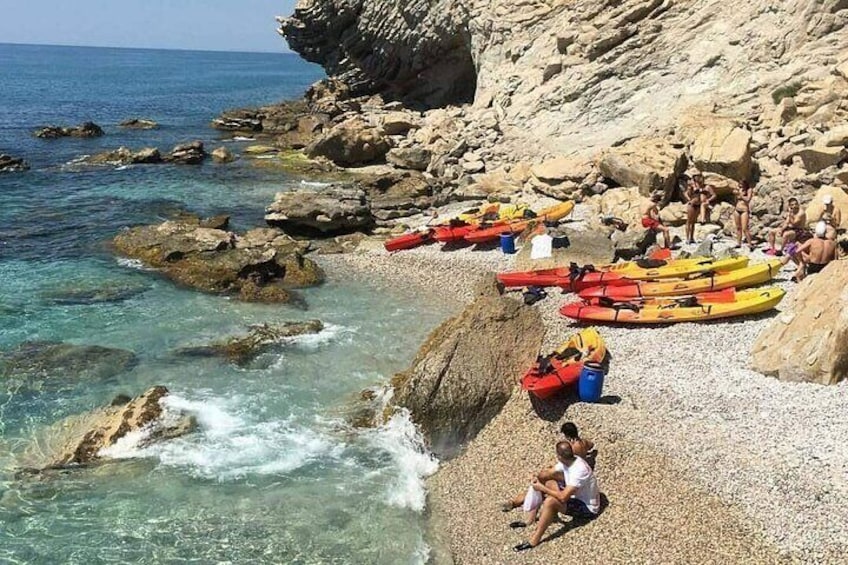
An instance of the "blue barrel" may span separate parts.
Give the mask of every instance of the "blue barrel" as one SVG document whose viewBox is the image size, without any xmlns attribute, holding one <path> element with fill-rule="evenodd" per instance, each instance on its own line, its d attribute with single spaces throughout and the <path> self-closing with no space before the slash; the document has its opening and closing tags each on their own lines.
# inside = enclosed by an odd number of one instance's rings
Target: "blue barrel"
<svg viewBox="0 0 848 565">
<path fill-rule="evenodd" d="M 513 233 L 504 233 L 500 235 L 500 245 L 501 249 L 504 254 L 513 254 L 516 252 L 515 245 L 515 239 Z"/>
<path fill-rule="evenodd" d="M 580 375 L 578 383 L 578 395 L 581 401 L 586 402 L 597 402 L 601 399 L 604 380 L 604 369 L 598 364 L 589 362 L 585 363 Z"/>
</svg>

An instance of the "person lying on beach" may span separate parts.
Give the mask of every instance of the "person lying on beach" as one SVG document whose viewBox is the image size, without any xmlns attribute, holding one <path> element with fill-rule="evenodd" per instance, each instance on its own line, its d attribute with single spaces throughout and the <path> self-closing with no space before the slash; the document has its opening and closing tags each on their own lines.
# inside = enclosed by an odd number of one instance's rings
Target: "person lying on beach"
<svg viewBox="0 0 848 565">
<path fill-rule="evenodd" d="M 777 237 L 781 236 L 783 248 L 795 241 L 805 233 L 806 217 L 805 212 L 800 209 L 800 205 L 797 198 L 792 197 L 787 200 L 788 210 L 783 222 L 776 228 L 770 231 L 768 235 L 768 249 L 765 254 L 772 255 L 778 254 L 775 246 Z"/>
<path fill-rule="evenodd" d="M 665 249 L 670 247 L 670 239 L 669 228 L 661 223 L 659 212 L 658 203 L 662 200 L 663 194 L 658 191 L 653 193 L 649 199 L 645 199 L 642 205 L 641 211 L 642 219 L 641 221 L 643 228 L 655 232 L 662 232 L 664 244 Z"/>
<path fill-rule="evenodd" d="M 828 224 L 824 221 L 820 221 L 816 225 L 814 237 L 797 246 L 791 258 L 799 265 L 793 278 L 794 281 L 799 282 L 807 276 L 821 272 L 825 266 L 836 258 L 837 244 L 835 240 L 828 238 Z M 789 260 L 788 256 L 783 259 L 784 265 Z"/>
<path fill-rule="evenodd" d="M 539 544 L 547 529 L 559 513 L 567 514 L 579 519 L 590 520 L 596 517 L 600 511 L 600 492 L 592 468 L 581 458 L 574 455 L 571 445 L 568 441 L 560 441 L 556 445 L 557 464 L 551 480 L 545 481 L 535 476 L 531 482 L 532 489 L 542 494 L 543 500 L 539 508 L 540 514 L 537 524 L 529 540 L 515 546 L 514 550 L 518 552 L 534 548 Z"/>
</svg>

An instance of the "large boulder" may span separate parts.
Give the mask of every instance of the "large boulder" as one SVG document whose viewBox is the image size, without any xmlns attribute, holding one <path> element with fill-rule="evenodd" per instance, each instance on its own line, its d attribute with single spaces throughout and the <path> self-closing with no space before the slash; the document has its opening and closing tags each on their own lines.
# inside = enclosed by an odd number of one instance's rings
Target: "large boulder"
<svg viewBox="0 0 848 565">
<path fill-rule="evenodd" d="M 591 175 L 593 171 L 591 163 L 585 159 L 577 157 L 560 156 L 532 166 L 530 170 L 531 174 L 531 184 L 536 191 L 549 196 L 560 199 L 567 199 L 574 193 L 579 191 L 585 179 Z"/>
<path fill-rule="evenodd" d="M 214 162 L 219 163 L 228 163 L 236 160 L 236 156 L 226 147 L 221 146 L 214 149 L 211 154 Z"/>
<path fill-rule="evenodd" d="M 430 180 L 420 173 L 411 171 L 404 171 L 399 173 L 384 174 L 361 180 L 358 184 L 368 195 L 372 214 L 377 221 L 386 221 L 418 214 L 437 203 L 434 199 L 434 187 Z"/>
<path fill-rule="evenodd" d="M 848 377 L 848 290 L 848 261 L 841 260 L 832 262 L 818 275 L 808 277 L 799 285 L 788 313 L 779 314 L 760 335 L 753 346 L 751 367 L 756 371 L 788 381 L 800 381 L 824 384 L 833 384 Z"/>
<path fill-rule="evenodd" d="M 51 341 L 26 341 L 0 354 L 0 380 L 8 382 L 13 381 L 30 390 L 59 390 L 66 387 L 72 387 L 81 382 L 94 382 L 106 380 L 133 368 L 137 362 L 137 357 L 132 351 L 91 345 L 77 345 L 68 343 Z"/>
<path fill-rule="evenodd" d="M 791 149 L 781 154 L 781 160 L 787 163 L 791 163 L 796 157 L 800 159 L 804 170 L 808 173 L 817 173 L 829 167 L 838 165 L 848 158 L 848 152 L 843 146 L 811 146 Z"/>
<path fill-rule="evenodd" d="M 826 132 L 822 137 L 817 140 L 816 144 L 819 145 L 829 147 L 844 147 L 848 146 L 848 124 L 844 124 L 833 128 Z"/>
<path fill-rule="evenodd" d="M 161 154 L 157 148 L 143 148 L 137 151 L 133 151 L 126 147 L 121 146 L 117 149 L 100 153 L 90 156 L 84 158 L 82 162 L 92 165 L 118 165 L 141 164 L 152 164 L 162 162 Z"/>
<path fill-rule="evenodd" d="M 274 202 L 266 208 L 265 220 L 271 226 L 281 228 L 291 234 L 322 235 L 333 235 L 367 229 L 374 224 L 367 195 L 363 189 L 357 186 L 345 185 L 332 185 L 316 191 L 307 189 L 276 193 Z"/>
<path fill-rule="evenodd" d="M 99 137 L 105 134 L 102 128 L 93 122 L 89 121 L 74 127 L 56 126 L 47 126 L 40 128 L 34 132 L 34 136 L 45 139 L 55 139 L 61 137 L 71 137 L 86 138 Z"/>
<path fill-rule="evenodd" d="M 159 225 L 134 227 L 114 237 L 113 244 L 120 253 L 161 270 L 165 275 L 179 283 L 202 291 L 236 296 L 244 301 L 289 302 L 295 298 L 288 289 L 295 287 L 319 284 L 324 276 L 319 266 L 302 255 L 306 244 L 295 241 L 281 232 L 276 232 L 276 237 L 247 237 L 243 239 L 236 234 L 222 229 L 208 228 L 192 222 L 167 221 Z"/>
<path fill-rule="evenodd" d="M 0 173 L 5 172 L 18 172 L 28 170 L 30 167 L 28 163 L 23 159 L 14 157 L 6 154 L 0 154 Z"/>
<path fill-rule="evenodd" d="M 177 145 L 172 150 L 163 160 L 169 162 L 180 164 L 201 164 L 207 155 L 204 148 L 204 144 L 200 141 L 194 141 L 188 143 Z"/>
<path fill-rule="evenodd" d="M 406 148 L 394 148 L 388 151 L 386 155 L 386 161 L 391 164 L 399 168 L 423 171 L 427 169 L 430 163 L 432 156 L 432 152 L 427 149 L 419 147 L 410 147 Z"/>
<path fill-rule="evenodd" d="M 475 300 L 459 315 L 446 321 L 433 331 L 420 349 L 410 368 L 395 377 L 395 402 L 411 411 L 412 417 L 428 438 L 434 451 L 441 455 L 450 454 L 463 443 L 473 438 L 501 409 L 512 394 L 517 377 L 536 359 L 545 332 L 538 309 L 526 307 L 514 299 L 498 295 L 493 276 L 487 275 Z"/>
<path fill-rule="evenodd" d="M 822 186 L 815 194 L 805 210 L 807 221 L 811 224 L 819 219 L 824 209 L 823 196 L 830 195 L 833 199 L 834 206 L 840 210 L 842 219 L 841 223 L 841 227 L 848 226 L 848 196 L 842 188 L 834 186 Z"/>
<path fill-rule="evenodd" d="M 727 122 L 717 124 L 706 128 L 697 135 L 691 147 L 691 153 L 693 161 L 696 167 L 703 172 L 713 172 L 737 180 L 750 180 L 752 171 L 752 162 L 751 133 L 747 130 Z"/>
<path fill-rule="evenodd" d="M 641 227 L 641 206 L 645 198 L 638 187 L 629 187 L 625 188 L 616 188 L 608 190 L 601 195 L 593 197 L 587 202 L 595 209 L 599 215 L 621 219 L 629 226 Z"/>
<path fill-rule="evenodd" d="M 67 418 L 41 433 L 39 441 L 24 453 L 23 460 L 28 466 L 21 470 L 21 474 L 32 474 L 59 469 L 63 470 L 96 464 L 110 457 L 110 450 L 121 440 L 131 439 L 131 444 L 126 447 L 142 448 L 154 443 L 182 436 L 193 431 L 197 425 L 194 417 L 167 404 L 168 388 L 156 385 L 135 398 L 118 396 L 110 406 L 97 409 L 87 413 Z"/>
<path fill-rule="evenodd" d="M 620 146 L 608 149 L 601 153 L 597 160 L 598 169 L 604 177 L 611 179 L 621 186 L 638 186 L 642 195 L 647 196 L 656 191 L 660 191 L 664 194 L 663 203 L 668 202 L 672 197 L 678 177 L 686 170 L 687 161 L 684 151 L 663 139 L 655 138 L 636 138 Z"/>
<path fill-rule="evenodd" d="M 390 148 L 389 144 L 382 130 L 374 127 L 359 119 L 351 119 L 337 125 L 326 132 L 306 148 L 307 155 L 312 158 L 324 157 L 341 166 L 353 166 L 371 163 L 382 160 Z"/>
</svg>

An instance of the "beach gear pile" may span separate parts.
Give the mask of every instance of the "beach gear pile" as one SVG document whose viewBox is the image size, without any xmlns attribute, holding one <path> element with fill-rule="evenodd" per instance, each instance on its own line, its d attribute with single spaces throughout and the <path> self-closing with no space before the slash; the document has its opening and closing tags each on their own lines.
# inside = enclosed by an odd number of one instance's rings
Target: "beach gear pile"
<svg viewBox="0 0 848 565">
<path fill-rule="evenodd" d="M 433 243 L 465 242 L 473 244 L 481 244 L 498 240 L 502 234 L 520 234 L 529 228 L 548 222 L 558 221 L 570 214 L 574 207 L 574 202 L 566 201 L 535 212 L 525 205 L 517 204 L 487 204 L 478 208 L 472 209 L 446 221 L 412 231 L 386 241 L 384 245 L 387 251 L 399 251 Z"/>
</svg>

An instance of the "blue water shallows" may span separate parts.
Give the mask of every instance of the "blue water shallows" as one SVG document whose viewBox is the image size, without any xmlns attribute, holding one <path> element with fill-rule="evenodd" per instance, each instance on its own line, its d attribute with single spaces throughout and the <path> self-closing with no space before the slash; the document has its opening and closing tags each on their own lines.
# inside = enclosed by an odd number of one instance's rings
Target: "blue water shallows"
<svg viewBox="0 0 848 565">
<path fill-rule="evenodd" d="M 339 280 L 304 292 L 310 310 L 245 303 L 186 290 L 109 253 L 105 243 L 126 225 L 157 222 L 182 207 L 201 214 L 230 213 L 238 230 L 262 224 L 262 211 L 276 192 L 301 181 L 241 162 L 226 166 L 179 167 L 162 165 L 78 170 L 66 165 L 78 156 L 121 146 L 165 148 L 195 138 L 212 145 L 222 142 L 208 124 L 223 108 L 269 103 L 298 95 L 322 73 L 293 55 L 218 53 L 0 45 L 0 151 L 26 158 L 34 168 L 27 173 L 0 175 L 0 350 L 11 350 L 24 341 L 43 340 L 129 349 L 137 355 L 136 365 L 107 379 L 68 374 L 49 386 L 30 388 L 14 377 L 0 383 L 0 562 L 195 562 L 406 563 L 426 560 L 421 477 L 436 470 L 408 418 L 402 412 L 381 428 L 357 433 L 344 422 L 343 407 L 362 389 L 382 381 L 407 364 L 424 335 L 446 312 L 420 307 L 414 294 Z M 199 422 L 199 432 L 167 443 L 140 449 L 132 437 L 109 451 L 116 462 L 50 479 L 20 480 L 14 470 L 27 460 L 28 446 L 63 418 L 106 404 L 118 393 L 134 395 L 157 383 L 171 388 L 167 409 L 191 412 Z M 314 318 L 325 321 L 321 334 L 296 338 L 242 367 L 218 359 L 181 356 L 177 350 L 244 332 L 250 324 Z M 76 124 L 88 118 L 103 126 L 107 135 L 96 140 L 38 140 L 29 134 L 42 124 Z M 115 124 L 129 117 L 152 118 L 161 124 L 160 130 L 121 131 Z"/>
</svg>

